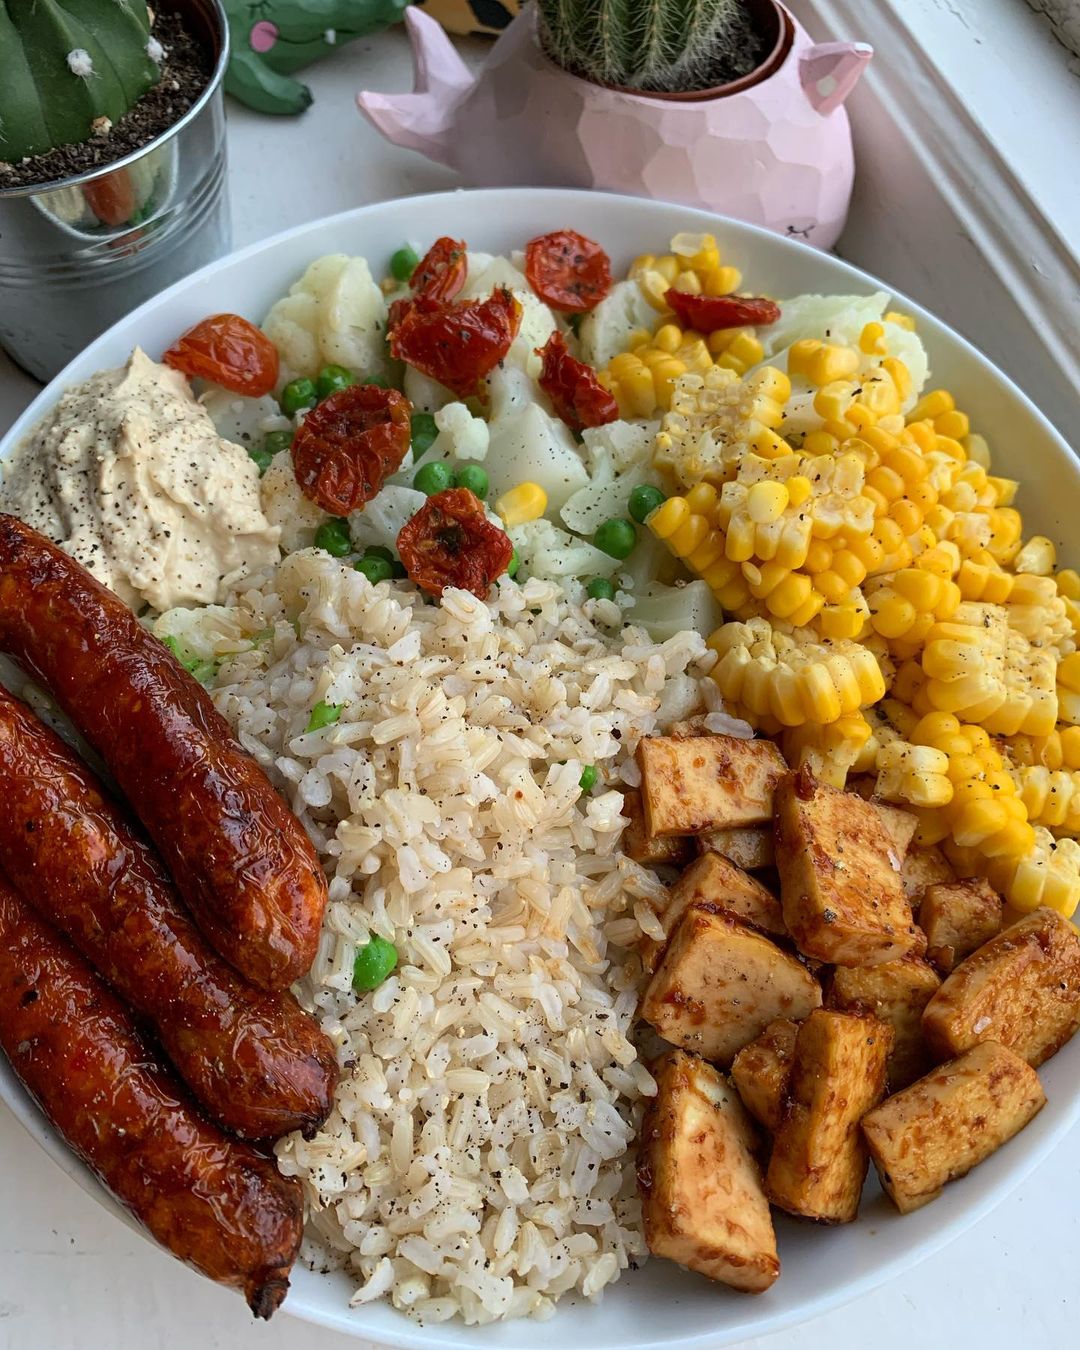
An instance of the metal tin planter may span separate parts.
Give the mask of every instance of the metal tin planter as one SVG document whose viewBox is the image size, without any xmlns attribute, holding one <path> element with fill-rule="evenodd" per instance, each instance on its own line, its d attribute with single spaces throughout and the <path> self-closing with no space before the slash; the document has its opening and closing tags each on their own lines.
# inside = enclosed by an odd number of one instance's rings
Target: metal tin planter
<svg viewBox="0 0 1080 1350">
<path fill-rule="evenodd" d="M 165 0 L 160 9 L 178 14 L 193 37 L 212 54 L 213 71 L 206 89 L 185 116 L 148 145 L 102 169 L 48 184 L 0 190 L 0 343 L 17 363 L 41 380 L 48 380 L 97 335 L 149 297 L 227 251 L 232 239 L 226 189 L 226 144 L 222 84 L 230 44 L 225 14 L 218 0 Z"/>
</svg>

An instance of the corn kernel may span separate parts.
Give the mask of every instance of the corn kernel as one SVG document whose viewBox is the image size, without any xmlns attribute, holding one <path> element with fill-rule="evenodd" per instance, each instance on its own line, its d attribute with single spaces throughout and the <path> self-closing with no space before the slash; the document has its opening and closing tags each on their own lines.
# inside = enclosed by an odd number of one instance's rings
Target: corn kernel
<svg viewBox="0 0 1080 1350">
<path fill-rule="evenodd" d="M 541 486 L 532 482 L 524 482 L 509 490 L 498 499 L 495 505 L 495 510 L 505 526 L 509 528 L 537 519 L 544 515 L 547 508 L 547 494 Z"/>
<path fill-rule="evenodd" d="M 914 318 L 904 313 L 896 311 L 887 311 L 883 317 L 885 322 L 894 324 L 908 331 L 915 331 L 916 326 Z"/>
<path fill-rule="evenodd" d="M 953 411 L 956 406 L 952 394 L 942 388 L 923 395 L 907 415 L 907 423 L 916 423 L 928 419 L 932 421 L 943 414 Z"/>
</svg>

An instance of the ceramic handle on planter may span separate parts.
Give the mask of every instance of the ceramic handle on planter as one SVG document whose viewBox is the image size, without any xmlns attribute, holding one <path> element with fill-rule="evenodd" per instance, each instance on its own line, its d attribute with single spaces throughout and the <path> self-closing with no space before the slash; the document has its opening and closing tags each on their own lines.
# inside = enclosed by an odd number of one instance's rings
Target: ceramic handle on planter
<svg viewBox="0 0 1080 1350">
<path fill-rule="evenodd" d="M 383 136 L 395 144 L 417 151 L 438 162 L 454 167 L 452 133 L 458 104 L 475 83 L 475 79 L 437 21 L 411 5 L 405 12 L 405 21 L 412 47 L 414 71 L 413 93 L 393 96 L 371 91 L 360 92 L 356 97 L 360 110 Z"/>
<path fill-rule="evenodd" d="M 817 43 L 800 57 L 799 74 L 803 89 L 811 105 L 823 116 L 830 114 L 844 102 L 855 86 L 873 55 L 873 48 L 867 43 Z"/>
</svg>

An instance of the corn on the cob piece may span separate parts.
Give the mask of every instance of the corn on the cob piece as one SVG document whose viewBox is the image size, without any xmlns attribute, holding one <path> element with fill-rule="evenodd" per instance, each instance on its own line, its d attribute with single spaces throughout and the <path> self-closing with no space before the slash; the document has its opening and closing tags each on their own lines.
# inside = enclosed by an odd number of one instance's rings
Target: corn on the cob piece
<svg viewBox="0 0 1080 1350">
<path fill-rule="evenodd" d="M 1009 757 L 1015 765 L 1040 765 L 1052 770 L 1061 769 L 1080 770 L 1080 725 L 1057 727 L 1051 733 L 1042 737 L 1019 735 L 1010 738 L 1006 744 Z"/>
<path fill-rule="evenodd" d="M 857 643 L 842 641 L 823 643 L 811 631 L 780 622 L 755 617 L 743 622 L 727 622 L 707 641 L 719 658 L 711 673 L 729 706 L 755 718 L 768 717 L 783 726 L 794 727 L 809 721 L 827 725 L 878 701 L 886 693 L 883 676 L 871 652 Z"/>
<path fill-rule="evenodd" d="M 919 807 L 940 807 L 948 804 L 953 798 L 953 787 L 948 775 L 949 761 L 944 751 L 925 745 L 914 745 L 898 738 L 880 748 L 876 764 L 878 775 L 876 787 L 877 795 L 887 801 L 902 803 Z"/>
<path fill-rule="evenodd" d="M 1080 829 L 1080 772 L 1061 769 L 1053 770 L 1040 765 L 1014 767 L 1013 775 L 1032 823 L 1064 834 L 1076 834 Z"/>
<path fill-rule="evenodd" d="M 702 374 L 686 373 L 675 380 L 670 410 L 665 416 L 656 439 L 654 465 L 685 487 L 704 481 L 720 484 L 734 476 L 744 455 L 751 453 L 770 459 L 791 452 L 791 448 L 775 430 L 783 420 L 784 406 L 791 393 L 788 376 L 771 366 L 762 367 L 745 380 L 729 370 L 714 366 Z"/>
<path fill-rule="evenodd" d="M 1035 647 L 1053 646 L 1061 657 L 1066 657 L 1076 649 L 1076 636 L 1066 608 L 1066 599 L 1060 595 L 1055 577 L 1016 572 L 1006 603 L 1006 617 L 1010 628 L 1022 634 Z"/>
<path fill-rule="evenodd" d="M 961 593 L 956 583 L 923 568 L 915 566 L 876 578 L 867 585 L 865 592 L 870 612 L 870 622 L 875 631 L 891 643 L 903 642 L 915 647 L 911 654 L 920 649 L 934 623 L 950 619 L 956 613 L 961 601 Z"/>
<path fill-rule="evenodd" d="M 828 725 L 809 722 L 783 731 L 780 744 L 785 758 L 792 768 L 809 767 L 818 780 L 838 789 L 845 788 L 849 772 L 854 770 L 871 738 L 872 729 L 862 712 L 842 716 Z"/>
<path fill-rule="evenodd" d="M 948 777 L 952 787 L 951 801 L 935 809 L 947 835 L 960 847 L 974 850 L 979 857 L 1024 859 L 1034 847 L 1035 835 L 1024 803 L 1001 754 L 983 727 L 962 724 L 952 713 L 937 711 L 920 718 L 910 732 L 910 742 L 942 751 L 948 759 Z"/>
<path fill-rule="evenodd" d="M 964 601 L 949 622 L 936 623 L 928 630 L 921 666 L 927 678 L 925 696 L 931 707 L 977 723 L 992 732 L 1009 735 L 1021 732 L 1033 735 L 1047 735 L 1058 721 L 1058 697 L 1056 687 L 1057 656 L 1052 648 L 1036 648 L 1020 633 L 1009 627 L 1005 607 Z"/>
<path fill-rule="evenodd" d="M 1034 830 L 1035 839 L 1030 849 L 1020 858 L 983 858 L 972 850 L 958 847 L 950 841 L 943 845 L 947 856 L 960 875 L 984 875 L 1014 909 L 1026 913 L 1045 905 L 1068 917 L 1072 916 L 1080 903 L 1080 844 L 1069 838 L 1057 839 L 1042 826 Z"/>
</svg>

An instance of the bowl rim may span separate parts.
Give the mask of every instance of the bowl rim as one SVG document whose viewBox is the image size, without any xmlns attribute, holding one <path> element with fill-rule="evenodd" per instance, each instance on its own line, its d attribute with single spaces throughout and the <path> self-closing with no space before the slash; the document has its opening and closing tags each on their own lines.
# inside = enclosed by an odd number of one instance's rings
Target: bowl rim
<svg viewBox="0 0 1080 1350">
<path fill-rule="evenodd" d="M 72 381 L 71 368 L 86 361 L 123 331 L 137 330 L 145 314 L 207 279 L 285 243 L 326 230 L 356 239 L 352 225 L 407 200 L 420 219 L 438 220 L 442 203 L 465 198 L 476 204 L 477 218 L 498 220 L 498 206 L 514 198 L 564 205 L 567 210 L 601 196 L 622 209 L 660 217 L 677 210 L 687 221 L 715 233 L 747 237 L 825 264 L 858 293 L 884 291 L 928 328 L 933 338 L 953 345 L 995 379 L 1040 426 L 1080 483 L 1080 466 L 1066 439 L 1024 391 L 969 340 L 902 292 L 852 264 L 800 240 L 698 208 L 616 194 L 569 189 L 513 187 L 469 190 L 457 189 L 372 202 L 297 225 L 238 249 L 180 280 L 121 319 L 69 362 L 35 397 L 0 439 L 0 464 Z M 702 1350 L 806 1323 L 865 1294 L 933 1256 L 992 1211 L 1054 1151 L 1080 1120 L 1080 1083 L 1069 1101 L 1057 1100 L 1061 1108 L 1052 1124 L 1040 1130 L 999 1179 L 910 1250 L 899 1251 L 861 1274 L 843 1280 L 794 1305 L 764 1310 L 734 1326 L 648 1339 L 625 1338 L 627 1350 Z M 407 1350 L 456 1350 L 488 1340 L 498 1350 L 515 1350 L 526 1343 L 514 1336 L 520 1320 L 473 1329 L 455 1320 L 445 1325 L 456 1328 L 456 1335 L 443 1334 L 443 1324 L 418 1325 L 396 1310 L 392 1324 L 375 1328 L 363 1325 L 364 1305 L 355 1310 L 343 1299 L 340 1308 L 327 1308 L 295 1285 L 282 1306 L 291 1316 L 355 1338 Z M 0 1098 L 53 1161 L 91 1196 L 156 1245 L 66 1145 L 23 1088 L 8 1065 L 0 1059 Z M 557 1314 L 560 1350 L 595 1350 L 596 1341 L 573 1331 L 574 1312 L 580 1301 L 568 1295 Z M 303 1269 L 304 1280 L 326 1278 Z"/>
</svg>

